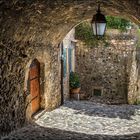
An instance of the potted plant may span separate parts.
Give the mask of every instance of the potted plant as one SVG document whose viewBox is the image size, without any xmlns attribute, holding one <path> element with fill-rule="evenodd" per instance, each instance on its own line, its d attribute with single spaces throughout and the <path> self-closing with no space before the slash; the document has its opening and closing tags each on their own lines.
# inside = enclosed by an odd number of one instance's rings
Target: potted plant
<svg viewBox="0 0 140 140">
<path fill-rule="evenodd" d="M 77 94 L 80 92 L 80 82 L 78 74 L 75 72 L 70 72 L 69 82 L 70 88 L 70 93 Z"/>
</svg>

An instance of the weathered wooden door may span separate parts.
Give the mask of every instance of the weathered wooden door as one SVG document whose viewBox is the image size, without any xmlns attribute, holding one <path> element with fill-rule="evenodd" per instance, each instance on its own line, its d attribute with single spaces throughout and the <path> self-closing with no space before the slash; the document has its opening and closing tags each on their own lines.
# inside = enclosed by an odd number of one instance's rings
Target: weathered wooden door
<svg viewBox="0 0 140 140">
<path fill-rule="evenodd" d="M 30 73 L 29 77 L 30 81 L 30 86 L 31 102 L 31 107 L 32 113 L 30 114 L 33 114 L 37 112 L 39 110 L 40 106 L 40 84 L 39 80 L 40 74 L 40 64 L 37 59 L 34 59 L 32 62 L 31 66 L 30 64 Z"/>
</svg>

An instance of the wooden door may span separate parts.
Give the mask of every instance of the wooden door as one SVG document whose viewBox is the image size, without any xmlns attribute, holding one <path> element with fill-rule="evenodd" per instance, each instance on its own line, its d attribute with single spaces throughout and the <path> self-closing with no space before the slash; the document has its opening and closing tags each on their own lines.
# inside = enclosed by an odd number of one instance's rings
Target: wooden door
<svg viewBox="0 0 140 140">
<path fill-rule="evenodd" d="M 31 101 L 31 105 L 32 113 L 31 113 L 32 115 L 38 111 L 40 107 L 40 84 L 39 80 L 40 74 L 40 65 L 37 59 L 33 60 L 31 65 L 30 66 L 30 73 L 29 78 L 30 76 L 29 80 L 30 78 L 30 87 Z"/>
</svg>

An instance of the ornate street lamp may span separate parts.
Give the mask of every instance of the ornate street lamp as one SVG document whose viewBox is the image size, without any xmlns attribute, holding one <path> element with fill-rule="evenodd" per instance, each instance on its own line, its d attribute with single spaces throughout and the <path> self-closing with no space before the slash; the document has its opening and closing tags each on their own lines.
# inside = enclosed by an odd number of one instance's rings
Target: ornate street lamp
<svg viewBox="0 0 140 140">
<path fill-rule="evenodd" d="M 100 5 L 99 3 L 97 13 L 94 15 L 92 20 L 91 23 L 93 31 L 93 34 L 98 37 L 100 36 L 104 36 L 106 28 L 106 19 L 104 15 L 102 14 L 101 13 L 100 9 Z"/>
</svg>

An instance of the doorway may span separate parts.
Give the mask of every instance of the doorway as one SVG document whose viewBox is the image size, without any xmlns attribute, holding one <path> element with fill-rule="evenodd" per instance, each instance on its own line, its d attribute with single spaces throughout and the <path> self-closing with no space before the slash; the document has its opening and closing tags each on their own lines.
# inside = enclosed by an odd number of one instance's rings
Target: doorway
<svg viewBox="0 0 140 140">
<path fill-rule="evenodd" d="M 31 103 L 31 115 L 35 114 L 40 108 L 40 80 L 39 82 L 40 76 L 40 64 L 37 59 L 34 59 L 31 64 L 30 66 L 29 77 L 30 87 Z"/>
</svg>

